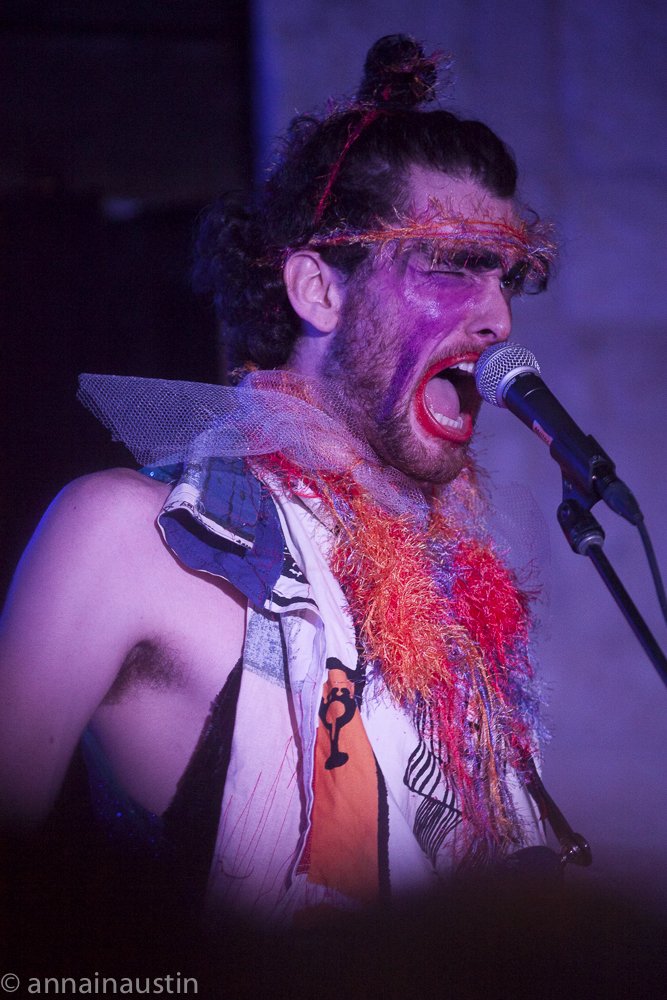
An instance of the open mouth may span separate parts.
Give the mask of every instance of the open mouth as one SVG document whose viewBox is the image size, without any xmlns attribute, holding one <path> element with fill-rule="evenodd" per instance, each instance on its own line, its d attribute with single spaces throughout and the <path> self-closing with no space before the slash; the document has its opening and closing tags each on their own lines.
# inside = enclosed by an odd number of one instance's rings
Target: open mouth
<svg viewBox="0 0 667 1000">
<path fill-rule="evenodd" d="M 478 355 L 472 353 L 438 362 L 428 370 L 421 382 L 415 396 L 415 413 L 422 427 L 432 435 L 459 443 L 468 441 L 472 434 L 473 418 L 477 414 L 481 402 L 474 379 L 474 370 Z"/>
</svg>

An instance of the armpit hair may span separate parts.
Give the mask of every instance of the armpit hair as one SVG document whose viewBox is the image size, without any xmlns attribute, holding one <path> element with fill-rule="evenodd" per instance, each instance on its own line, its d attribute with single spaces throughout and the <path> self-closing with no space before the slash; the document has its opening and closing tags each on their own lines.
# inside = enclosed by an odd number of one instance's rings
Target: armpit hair
<svg viewBox="0 0 667 1000">
<path fill-rule="evenodd" d="M 106 705 L 118 704 L 134 689 L 140 687 L 148 687 L 154 690 L 166 690 L 170 688 L 183 686 L 184 671 L 173 650 L 157 640 L 144 639 L 135 644 L 125 658 L 117 676 L 102 703 Z"/>
</svg>

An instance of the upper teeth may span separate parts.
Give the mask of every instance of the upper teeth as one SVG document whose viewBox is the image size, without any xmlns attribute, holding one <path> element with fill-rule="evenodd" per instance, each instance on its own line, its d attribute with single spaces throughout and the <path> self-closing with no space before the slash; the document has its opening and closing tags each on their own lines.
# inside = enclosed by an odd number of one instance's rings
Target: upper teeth
<svg viewBox="0 0 667 1000">
<path fill-rule="evenodd" d="M 452 368 L 457 368 L 470 374 L 474 373 L 475 367 L 475 363 L 470 361 L 463 361 L 450 366 Z"/>
</svg>

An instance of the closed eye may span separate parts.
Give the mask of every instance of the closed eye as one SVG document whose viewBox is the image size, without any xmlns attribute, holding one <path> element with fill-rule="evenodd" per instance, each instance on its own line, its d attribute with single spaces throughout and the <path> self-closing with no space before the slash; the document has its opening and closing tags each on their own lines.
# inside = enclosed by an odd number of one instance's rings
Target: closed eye
<svg viewBox="0 0 667 1000">
<path fill-rule="evenodd" d="M 500 280 L 501 287 L 508 290 L 514 295 L 519 295 L 523 293 L 527 277 L 529 266 L 526 262 L 521 261 L 516 264 L 508 271 L 503 274 Z"/>
</svg>

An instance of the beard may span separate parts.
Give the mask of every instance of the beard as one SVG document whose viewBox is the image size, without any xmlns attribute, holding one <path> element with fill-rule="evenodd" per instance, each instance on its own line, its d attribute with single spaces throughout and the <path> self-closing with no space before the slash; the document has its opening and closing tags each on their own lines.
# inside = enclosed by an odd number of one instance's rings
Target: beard
<svg viewBox="0 0 667 1000">
<path fill-rule="evenodd" d="M 387 313 L 386 305 L 373 300 L 365 282 L 352 280 L 348 288 L 338 330 L 323 360 L 320 372 L 322 376 L 336 381 L 368 442 L 383 462 L 397 469 L 424 486 L 443 485 L 457 477 L 467 462 L 468 445 L 433 437 L 428 443 L 417 436 L 413 423 L 412 410 L 418 352 L 406 339 L 404 330 L 397 317 Z"/>
</svg>

